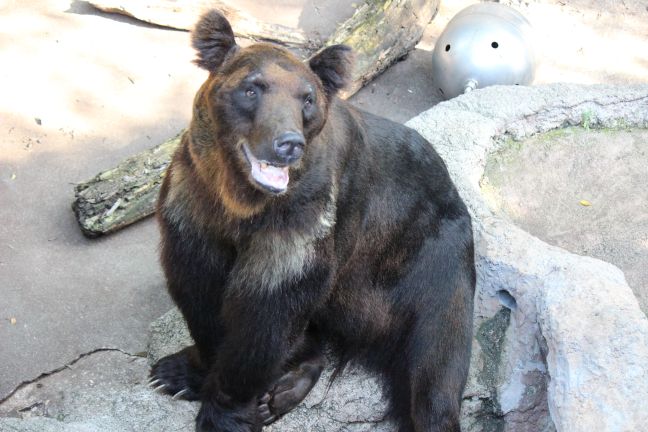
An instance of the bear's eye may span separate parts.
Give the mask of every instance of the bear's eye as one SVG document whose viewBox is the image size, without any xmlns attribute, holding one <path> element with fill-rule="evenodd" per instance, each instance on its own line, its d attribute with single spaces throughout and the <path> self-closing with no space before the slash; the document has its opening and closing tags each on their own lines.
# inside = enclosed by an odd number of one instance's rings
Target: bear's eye
<svg viewBox="0 0 648 432">
<path fill-rule="evenodd" d="M 252 98 L 256 97 L 257 93 L 256 92 L 253 88 L 249 88 L 245 90 L 245 93 L 246 97 L 251 98 Z"/>
<path fill-rule="evenodd" d="M 307 95 L 304 100 L 304 107 L 308 108 L 312 106 L 313 102 L 313 99 L 311 95 Z"/>
</svg>

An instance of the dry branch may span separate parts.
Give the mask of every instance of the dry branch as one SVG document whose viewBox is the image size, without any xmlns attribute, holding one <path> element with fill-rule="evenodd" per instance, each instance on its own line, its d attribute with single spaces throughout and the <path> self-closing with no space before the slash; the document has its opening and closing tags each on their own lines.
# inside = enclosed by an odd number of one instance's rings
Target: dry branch
<svg viewBox="0 0 648 432">
<path fill-rule="evenodd" d="M 153 213 L 163 173 L 175 148 L 179 143 L 179 136 L 152 149 L 129 158 L 113 169 L 99 174 L 93 178 L 76 186 L 73 207 L 82 230 L 90 238 L 115 231 Z M 326 45 L 341 43 L 349 45 L 356 53 L 355 64 L 351 82 L 342 97 L 350 97 L 364 85 L 414 48 L 422 35 L 424 28 L 436 12 L 439 0 L 374 0 L 361 5 L 353 16 L 339 26 L 329 40 Z M 146 7 L 147 1 L 130 0 L 127 6 L 120 7 L 119 11 L 149 22 L 180 28 L 188 28 L 193 25 L 205 5 L 215 2 L 198 1 L 172 2 L 168 0 L 151 2 L 157 6 Z M 95 0 L 90 3 L 106 11 L 112 3 L 113 12 L 119 3 L 113 0 Z M 228 15 L 235 29 L 239 25 Z M 276 33 L 275 38 L 283 38 L 285 34 Z M 239 14 L 228 8 L 230 14 Z"/>
</svg>

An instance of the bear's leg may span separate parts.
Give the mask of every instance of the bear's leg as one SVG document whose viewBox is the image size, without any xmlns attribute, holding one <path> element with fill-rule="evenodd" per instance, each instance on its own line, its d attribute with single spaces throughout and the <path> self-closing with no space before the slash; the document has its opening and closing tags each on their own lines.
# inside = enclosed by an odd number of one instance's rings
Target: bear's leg
<svg viewBox="0 0 648 432">
<path fill-rule="evenodd" d="M 426 366 L 419 366 L 410 372 L 411 392 L 410 398 L 411 404 L 411 418 L 414 432 L 460 432 L 460 425 L 459 421 L 461 398 L 465 380 L 463 372 L 466 368 L 457 363 L 453 365 L 448 363 L 436 365 L 430 363 Z M 463 373 L 456 373 L 458 368 Z"/>
<path fill-rule="evenodd" d="M 210 363 L 218 346 L 222 332 L 222 324 L 214 315 L 213 311 L 219 309 L 219 303 L 215 295 L 210 295 L 209 282 L 217 278 L 205 278 L 204 285 L 196 283 L 178 283 L 184 275 L 174 275 L 174 283 L 169 282 L 169 290 L 182 313 L 195 344 L 181 350 L 174 354 L 161 358 L 151 369 L 151 386 L 157 390 L 172 395 L 174 399 L 181 398 L 189 400 L 199 400 L 210 367 Z M 184 267 L 191 274 L 203 275 L 208 273 L 196 263 L 193 268 Z"/>
<path fill-rule="evenodd" d="M 467 348 L 456 350 L 457 345 L 445 337 L 453 337 L 441 327 L 428 324 L 418 325 L 409 338 L 409 342 L 404 344 L 398 351 L 407 354 L 401 359 L 394 359 L 386 368 L 387 386 L 390 402 L 390 416 L 396 423 L 398 432 L 460 432 L 459 418 L 462 393 L 467 374 L 469 353 Z M 440 334 L 446 345 L 435 337 Z M 465 341 L 465 337 L 459 337 L 460 341 Z M 433 333 L 436 327 L 437 333 Z"/>
<path fill-rule="evenodd" d="M 461 391 L 463 387 L 463 381 L 457 383 L 443 377 L 444 372 L 453 375 L 446 367 L 433 371 L 431 367 L 426 371 L 420 370 L 412 373 L 411 404 L 411 415 L 414 432 L 460 432 L 459 414 L 460 416 Z"/>
<path fill-rule="evenodd" d="M 448 224 L 440 228 L 438 237 L 426 240 L 409 274 L 403 278 L 399 292 L 406 293 L 400 300 L 412 318 L 401 351 L 407 353 L 401 366 L 406 371 L 409 394 L 400 391 L 392 397 L 401 397 L 409 402 L 410 422 L 402 422 L 402 431 L 427 432 L 460 432 L 460 406 L 468 372 L 472 334 L 472 321 L 475 278 L 472 243 L 469 239 L 469 232 L 461 231 L 461 225 Z"/>
<path fill-rule="evenodd" d="M 181 232 L 180 227 L 191 227 L 191 221 L 174 222 L 168 219 L 166 212 L 182 214 L 180 210 L 170 207 L 160 214 L 159 220 L 162 236 L 161 260 L 165 271 L 168 291 L 181 312 L 195 344 L 159 360 L 151 369 L 151 385 L 158 390 L 172 395 L 176 398 L 195 400 L 200 398 L 200 394 L 212 360 L 223 334 L 223 324 L 214 311 L 220 310 L 221 302 L 220 287 L 224 286 L 233 259 L 231 251 L 227 248 L 211 248 L 209 254 L 203 253 L 209 247 L 205 242 L 205 236 L 186 230 Z M 165 199 L 165 192 L 159 197 L 162 203 Z"/>
<path fill-rule="evenodd" d="M 174 354 L 162 358 L 155 363 L 151 368 L 149 385 L 154 388 L 162 391 L 172 396 L 176 399 L 180 398 L 188 400 L 198 400 L 200 397 L 200 390 L 207 373 L 207 369 L 203 366 L 196 346 L 192 345 Z"/>
<path fill-rule="evenodd" d="M 272 385 L 266 394 L 259 399 L 259 414 L 264 424 L 269 425 L 294 408 L 304 399 L 317 382 L 325 365 L 325 357 L 322 351 L 321 344 L 313 331 L 309 330 L 284 369 L 288 371 Z"/>
</svg>

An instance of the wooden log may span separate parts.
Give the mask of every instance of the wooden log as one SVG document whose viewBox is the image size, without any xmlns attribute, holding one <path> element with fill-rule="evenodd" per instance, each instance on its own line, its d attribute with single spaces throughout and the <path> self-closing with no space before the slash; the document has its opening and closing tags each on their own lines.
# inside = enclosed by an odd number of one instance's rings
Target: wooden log
<svg viewBox="0 0 648 432">
<path fill-rule="evenodd" d="M 435 15 L 438 9 L 439 0 L 370 0 L 358 8 L 352 17 L 340 25 L 326 43 L 326 46 L 337 44 L 345 44 L 351 46 L 355 53 L 355 62 L 351 83 L 345 90 L 342 97 L 349 97 L 398 60 L 408 54 L 420 40 L 425 28 Z"/>
<path fill-rule="evenodd" d="M 105 12 L 122 14 L 148 23 L 180 30 L 191 30 L 203 12 L 210 9 L 219 9 L 231 23 L 236 36 L 259 41 L 268 41 L 289 47 L 303 49 L 311 51 L 320 47 L 322 42 L 311 37 L 301 30 L 280 25 L 259 21 L 243 11 L 235 9 L 217 0 L 91 0 L 89 3 L 98 9 Z"/>
<path fill-rule="evenodd" d="M 72 206 L 83 234 L 92 238 L 115 231 L 150 215 L 154 212 L 160 186 L 173 153 L 179 144 L 183 131 L 179 135 L 151 149 L 138 154 L 123 161 L 115 168 L 102 172 L 91 179 L 75 186 L 75 199 Z"/>
<path fill-rule="evenodd" d="M 90 238 L 113 232 L 153 213 L 164 170 L 180 140 L 180 135 L 156 147 L 127 159 L 116 167 L 76 186 L 73 207 L 83 233 Z M 412 50 L 421 37 L 425 26 L 432 18 L 436 12 L 440 0 L 373 0 L 361 6 L 351 18 L 338 27 L 326 45 L 341 43 L 349 45 L 356 53 L 352 81 L 342 96 L 348 98 L 390 65 Z M 127 10 L 131 11 L 134 4 L 145 3 L 138 0 L 129 0 Z M 94 0 L 93 4 L 119 3 L 113 0 Z M 153 14 L 149 14 L 150 22 L 161 23 L 153 20 Z M 175 3 L 166 0 L 155 4 Z M 192 17 L 191 25 L 196 20 Z"/>
</svg>

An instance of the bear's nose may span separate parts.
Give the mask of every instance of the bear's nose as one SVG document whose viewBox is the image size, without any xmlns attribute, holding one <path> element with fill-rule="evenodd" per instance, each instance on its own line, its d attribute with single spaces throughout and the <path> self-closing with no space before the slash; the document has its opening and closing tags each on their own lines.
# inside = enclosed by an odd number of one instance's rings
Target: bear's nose
<svg viewBox="0 0 648 432">
<path fill-rule="evenodd" d="M 283 162 L 289 164 L 297 160 L 302 156 L 305 139 L 301 133 L 293 132 L 286 132 L 277 137 L 273 142 L 274 150 L 278 158 Z"/>
</svg>

